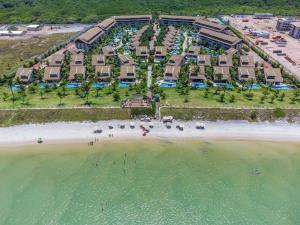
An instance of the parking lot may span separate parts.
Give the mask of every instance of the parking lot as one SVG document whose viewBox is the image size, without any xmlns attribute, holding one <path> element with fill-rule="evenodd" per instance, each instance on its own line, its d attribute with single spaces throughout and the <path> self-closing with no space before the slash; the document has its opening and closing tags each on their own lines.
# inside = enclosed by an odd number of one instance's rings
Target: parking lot
<svg viewBox="0 0 300 225">
<path fill-rule="evenodd" d="M 287 70 L 294 74 L 300 79 L 300 40 L 292 37 L 288 35 L 288 32 L 280 32 L 276 30 L 276 25 L 278 18 L 274 17 L 271 19 L 254 19 L 253 16 L 227 16 L 223 19 L 229 20 L 231 25 L 236 28 L 249 38 L 253 43 L 257 43 L 258 46 L 276 60 L 286 67 Z M 263 31 L 267 31 L 269 33 L 269 37 L 255 37 L 251 34 L 251 30 Z M 284 40 L 284 42 L 277 42 L 275 36 L 278 39 Z"/>
</svg>

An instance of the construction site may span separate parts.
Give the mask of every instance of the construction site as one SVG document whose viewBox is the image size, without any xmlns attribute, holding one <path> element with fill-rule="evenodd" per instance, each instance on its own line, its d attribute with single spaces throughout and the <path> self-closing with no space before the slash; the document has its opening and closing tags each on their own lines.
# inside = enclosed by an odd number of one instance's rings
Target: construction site
<svg viewBox="0 0 300 225">
<path fill-rule="evenodd" d="M 290 35 L 288 29 L 283 31 L 277 27 L 278 20 L 283 20 L 276 17 L 271 16 L 267 18 L 257 18 L 251 15 L 232 15 L 222 17 L 229 22 L 231 26 L 237 29 L 254 44 L 259 47 L 272 58 L 277 61 L 281 64 L 292 74 L 296 75 L 299 80 L 300 78 L 300 39 L 295 38 Z M 298 21 L 294 20 L 294 24 L 299 23 Z"/>
</svg>

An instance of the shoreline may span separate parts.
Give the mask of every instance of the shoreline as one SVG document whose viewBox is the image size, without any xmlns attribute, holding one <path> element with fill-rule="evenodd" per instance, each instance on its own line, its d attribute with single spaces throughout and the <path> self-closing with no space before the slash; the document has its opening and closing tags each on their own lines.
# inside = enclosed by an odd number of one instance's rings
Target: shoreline
<svg viewBox="0 0 300 225">
<path fill-rule="evenodd" d="M 239 141 L 264 141 L 287 142 L 300 142 L 300 124 L 296 123 L 291 124 L 285 121 L 267 122 L 225 121 L 218 121 L 214 122 L 208 121 L 173 121 L 171 128 L 167 128 L 162 122 L 156 120 L 152 122 L 154 127 L 149 129 L 149 123 L 135 120 L 109 120 L 111 121 L 85 122 L 60 122 L 41 124 L 32 124 L 11 126 L 11 127 L 0 128 L 0 148 L 11 147 L 16 147 L 36 145 L 37 146 L 63 144 L 86 144 L 89 142 L 138 140 L 156 139 L 167 140 L 190 139 L 202 141 L 226 140 Z M 204 130 L 196 129 L 196 122 L 202 122 L 206 125 Z M 143 132 L 140 127 L 141 123 L 150 132 L 143 136 Z M 97 127 L 103 131 L 99 134 L 94 134 L 93 132 Z M 180 124 L 184 126 L 183 130 L 179 130 L 176 126 Z M 38 137 L 43 140 L 43 144 L 37 144 Z M 129 128 L 132 123 L 136 124 L 134 128 Z M 108 125 L 114 126 L 109 130 Z M 124 125 L 124 128 L 120 128 L 120 125 Z"/>
</svg>

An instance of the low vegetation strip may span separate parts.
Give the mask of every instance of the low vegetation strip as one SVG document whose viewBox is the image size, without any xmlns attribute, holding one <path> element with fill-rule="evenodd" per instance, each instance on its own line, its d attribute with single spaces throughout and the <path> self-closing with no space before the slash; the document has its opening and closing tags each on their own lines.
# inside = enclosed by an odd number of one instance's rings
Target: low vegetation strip
<svg viewBox="0 0 300 225">
<path fill-rule="evenodd" d="M 161 110 L 161 116 L 172 116 L 176 119 L 187 120 L 191 120 L 195 119 L 204 120 L 214 121 L 219 120 L 237 120 L 260 121 L 273 121 L 279 119 L 285 119 L 291 122 L 300 120 L 300 109 L 282 109 L 278 108 L 272 109 L 265 109 L 237 108 L 184 108 L 162 107 Z"/>
<path fill-rule="evenodd" d="M 27 109 L 5 110 L 0 110 L 0 126 L 9 126 L 21 124 L 38 123 L 42 123 L 64 121 L 92 121 L 107 120 L 118 119 L 122 120 L 125 119 L 129 119 L 133 117 L 132 113 L 130 109 L 112 108 L 78 108 L 74 109 L 68 108 L 63 109 Z"/>
<path fill-rule="evenodd" d="M 72 1 L 60 0 L 0 0 L 0 23 L 40 22 L 55 23 L 98 22 L 98 20 L 112 15 L 145 14 L 161 12 L 161 14 L 204 15 L 237 14 L 251 14 L 255 12 L 271 12 L 282 15 L 299 15 L 300 2 L 296 0 L 290 0 L 289 2 L 282 0 L 271 0 L 265 1 L 261 0 L 253 1 L 243 1 L 233 0 L 229 2 L 221 0 L 207 1 L 209 0 L 187 0 L 183 1 L 179 0 L 145 0 L 147 1 L 133 0 L 114 1 L 106 0 L 86 0 L 71 2 Z"/>
</svg>

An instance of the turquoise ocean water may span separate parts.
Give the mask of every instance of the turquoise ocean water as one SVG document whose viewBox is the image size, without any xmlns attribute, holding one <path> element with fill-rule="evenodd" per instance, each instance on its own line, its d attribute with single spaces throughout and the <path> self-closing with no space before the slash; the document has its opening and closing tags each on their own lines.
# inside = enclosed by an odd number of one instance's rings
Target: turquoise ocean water
<svg viewBox="0 0 300 225">
<path fill-rule="evenodd" d="M 81 144 L 77 145 L 56 145 L 1 149 L 0 154 L 0 225 L 59 225 L 110 224 L 115 225 L 124 224 L 133 225 L 137 224 L 174 225 L 198 224 L 221 225 L 229 224 L 246 225 L 260 224 L 265 225 L 281 225 L 300 224 L 300 144 L 236 141 L 203 142 L 188 140 L 169 141 L 161 140 L 147 140 L 145 141 L 129 141 L 101 142 L 92 147 Z"/>
</svg>

